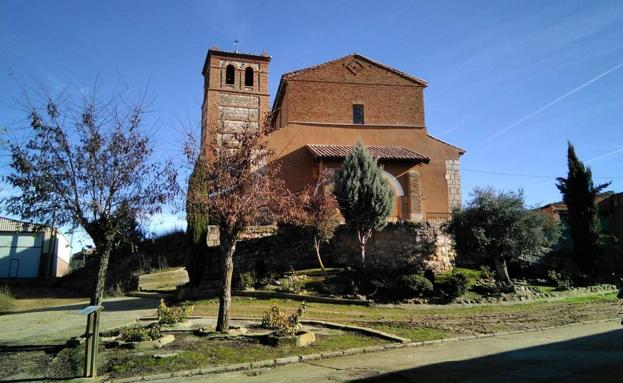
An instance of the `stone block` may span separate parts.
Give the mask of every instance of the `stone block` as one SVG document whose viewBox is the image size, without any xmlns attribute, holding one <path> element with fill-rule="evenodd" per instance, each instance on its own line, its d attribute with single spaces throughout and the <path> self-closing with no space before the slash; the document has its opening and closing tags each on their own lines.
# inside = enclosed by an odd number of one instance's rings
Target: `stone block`
<svg viewBox="0 0 623 383">
<path fill-rule="evenodd" d="M 295 356 L 293 357 L 287 357 L 275 359 L 274 362 L 277 366 L 295 363 L 297 363 L 301 360 L 299 356 Z"/>
<path fill-rule="evenodd" d="M 248 108 L 259 107 L 259 96 L 253 96 L 241 95 L 225 93 L 220 93 L 218 99 L 219 105 L 224 106 L 231 106 Z"/>
<path fill-rule="evenodd" d="M 242 121 L 257 122 L 259 115 L 258 109 L 254 108 L 246 108 L 223 106 L 219 106 L 220 119 L 225 120 Z"/>
<path fill-rule="evenodd" d="M 265 360 L 261 361 L 251 362 L 251 368 L 262 368 L 273 367 L 275 364 L 275 360 Z"/>
<path fill-rule="evenodd" d="M 321 353 L 321 356 L 323 359 L 336 357 L 343 356 L 343 351 L 333 351 L 329 352 L 325 352 Z"/>
<path fill-rule="evenodd" d="M 223 366 L 224 370 L 228 372 L 244 370 L 247 370 L 251 368 L 251 364 L 249 363 L 241 363 L 237 364 L 234 364 Z"/>
<path fill-rule="evenodd" d="M 310 354 L 302 355 L 301 357 L 301 361 L 306 361 L 317 360 L 322 358 L 322 355 L 319 353 L 313 353 L 315 354 Z"/>
</svg>

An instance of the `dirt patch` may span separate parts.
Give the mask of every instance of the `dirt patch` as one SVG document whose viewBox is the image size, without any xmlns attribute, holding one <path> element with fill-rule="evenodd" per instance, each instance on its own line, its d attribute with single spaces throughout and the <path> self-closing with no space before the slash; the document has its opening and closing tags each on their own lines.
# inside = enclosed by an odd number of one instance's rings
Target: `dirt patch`
<svg viewBox="0 0 623 383">
<path fill-rule="evenodd" d="M 34 347 L 26 351 L 9 351 L 5 349 L 0 352 L 0 380 L 18 381 L 20 380 L 72 378 L 77 376 L 80 368 L 80 362 L 76 355 L 76 349 L 70 348 L 64 348 L 61 346 L 48 348 Z"/>
<path fill-rule="evenodd" d="M 543 327 L 563 325 L 586 321 L 612 318 L 621 315 L 621 305 L 616 302 L 597 302 L 593 303 L 554 305 L 543 305 L 536 308 L 527 304 L 515 311 L 507 312 L 495 312 L 489 313 L 485 312 L 463 313 L 459 315 L 455 313 L 443 314 L 421 314 L 413 315 L 409 320 L 394 320 L 364 321 L 354 322 L 360 325 L 373 327 L 392 326 L 407 329 L 415 329 L 428 328 L 437 329 L 460 335 L 488 334 L 502 331 L 525 330 Z"/>
</svg>

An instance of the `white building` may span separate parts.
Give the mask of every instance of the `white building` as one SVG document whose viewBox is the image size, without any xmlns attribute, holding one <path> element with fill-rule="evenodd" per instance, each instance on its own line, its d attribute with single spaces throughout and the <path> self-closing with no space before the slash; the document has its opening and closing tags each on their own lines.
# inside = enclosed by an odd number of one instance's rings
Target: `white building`
<svg viewBox="0 0 623 383">
<path fill-rule="evenodd" d="M 48 278 L 59 277 L 67 273 L 69 269 L 69 261 L 72 253 L 71 244 L 63 234 L 56 228 L 0 217 L 0 278 Z"/>
</svg>

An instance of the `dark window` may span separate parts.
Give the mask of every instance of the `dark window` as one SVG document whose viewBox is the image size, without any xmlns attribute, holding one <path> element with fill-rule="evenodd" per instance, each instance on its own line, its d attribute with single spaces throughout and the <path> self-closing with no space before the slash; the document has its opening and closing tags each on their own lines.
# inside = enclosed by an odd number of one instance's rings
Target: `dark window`
<svg viewBox="0 0 623 383">
<path fill-rule="evenodd" d="M 358 104 L 354 104 L 353 107 L 353 124 L 364 124 L 364 105 Z"/>
<path fill-rule="evenodd" d="M 254 77 L 254 72 L 252 68 L 251 67 L 247 67 L 245 71 L 245 86 L 252 87 L 254 82 L 253 75 Z"/>
<path fill-rule="evenodd" d="M 233 65 L 228 65 L 226 69 L 226 84 L 230 84 L 233 85 L 235 81 L 235 69 Z"/>
</svg>

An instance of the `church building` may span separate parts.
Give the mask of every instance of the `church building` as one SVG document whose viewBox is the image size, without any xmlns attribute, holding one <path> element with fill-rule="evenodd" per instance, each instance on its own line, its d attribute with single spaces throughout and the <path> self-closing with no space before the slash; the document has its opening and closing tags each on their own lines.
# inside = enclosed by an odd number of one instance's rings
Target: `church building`
<svg viewBox="0 0 623 383">
<path fill-rule="evenodd" d="M 223 123 L 225 132 L 248 126 L 259 129 L 270 128 L 269 146 L 274 152 L 273 160 L 281 165 L 281 174 L 289 189 L 295 192 L 314 182 L 322 172 L 331 173 L 338 169 L 357 141 L 361 140 L 383 167 L 384 175 L 394 190 L 396 199 L 392 219 L 402 221 L 436 221 L 448 219 L 452 209 L 461 205 L 461 191 L 459 161 L 464 150 L 434 137 L 427 133 L 424 110 L 424 90 L 428 85 L 426 81 L 355 53 L 324 63 L 289 72 L 282 75 L 272 107 L 269 106 L 269 66 L 271 58 L 266 52 L 259 55 L 224 51 L 212 47 L 208 52 L 203 71 L 205 81 L 202 111 L 202 143 L 214 138 L 217 125 Z"/>
</svg>

